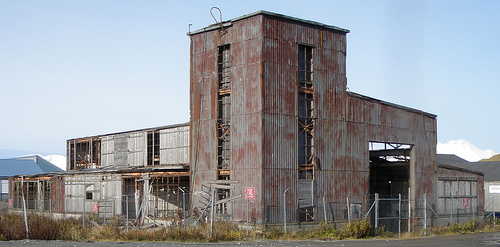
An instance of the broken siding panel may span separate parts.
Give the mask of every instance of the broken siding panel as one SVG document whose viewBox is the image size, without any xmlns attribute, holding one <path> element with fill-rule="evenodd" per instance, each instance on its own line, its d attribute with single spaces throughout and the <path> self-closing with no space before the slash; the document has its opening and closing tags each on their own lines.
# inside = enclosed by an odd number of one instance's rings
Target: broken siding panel
<svg viewBox="0 0 500 247">
<path fill-rule="evenodd" d="M 128 160 L 128 134 L 117 134 L 113 136 L 114 140 L 114 166 L 127 166 L 129 165 Z"/>
<path fill-rule="evenodd" d="M 131 167 L 132 166 L 145 166 L 146 164 L 146 156 L 147 152 L 146 143 L 146 132 L 134 132 L 129 134 L 128 147 L 128 161 Z"/>
<path fill-rule="evenodd" d="M 315 180 L 303 179 L 299 179 L 299 185 L 298 183 L 299 191 L 299 208 L 313 207 L 317 205 L 316 199 L 317 195 L 317 183 Z"/>
<path fill-rule="evenodd" d="M 164 129 L 160 130 L 160 164 L 167 165 L 189 164 L 189 126 L 183 126 L 179 127 Z"/>
<path fill-rule="evenodd" d="M 105 136 L 101 137 L 101 162 L 103 167 L 110 166 L 114 166 L 114 141 L 113 136 Z"/>
<path fill-rule="evenodd" d="M 79 213 L 83 212 L 84 208 L 86 213 L 91 213 L 93 209 L 93 204 L 97 203 L 98 205 L 102 205 L 105 201 L 112 202 L 108 213 L 118 214 L 122 214 L 121 207 L 122 183 L 120 174 L 79 174 L 75 175 L 70 175 L 64 176 L 65 192 L 65 199 L 66 209 L 68 213 L 74 212 Z M 92 199 L 86 199 L 87 192 L 92 194 Z"/>
</svg>

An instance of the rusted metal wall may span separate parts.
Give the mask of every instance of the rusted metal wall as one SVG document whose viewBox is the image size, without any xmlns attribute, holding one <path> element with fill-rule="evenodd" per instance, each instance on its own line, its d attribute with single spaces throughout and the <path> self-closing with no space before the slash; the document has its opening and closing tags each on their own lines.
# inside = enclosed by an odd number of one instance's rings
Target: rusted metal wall
<svg viewBox="0 0 500 247">
<path fill-rule="evenodd" d="M 362 185 L 353 184 L 349 185 L 357 188 L 357 196 L 366 198 L 369 189 L 369 164 L 367 160 L 369 159 L 368 142 L 375 142 L 400 143 L 412 145 L 410 164 L 410 187 L 409 198 L 413 200 L 421 198 L 425 193 L 432 202 L 436 200 L 435 190 L 436 156 L 437 133 L 436 128 L 436 116 L 420 111 L 400 106 L 352 93 L 349 93 L 346 104 L 346 119 L 348 127 L 347 136 L 348 136 L 347 149 L 350 149 L 351 153 L 347 163 L 354 172 L 346 177 L 348 181 L 355 181 L 361 177 Z"/>
<path fill-rule="evenodd" d="M 253 203 L 252 213 L 259 223 L 282 223 L 283 192 L 288 188 L 286 204 L 288 221 L 298 222 L 299 181 L 298 176 L 298 141 L 297 97 L 298 45 L 306 45 L 314 48 L 314 111 L 315 121 L 314 154 L 319 166 L 315 172 L 315 202 L 324 201 L 330 205 L 343 203 L 348 196 L 352 202 L 362 203 L 362 208 L 367 209 L 370 195 L 369 141 L 412 144 L 412 157 L 411 196 L 417 198 L 425 193 L 434 196 L 433 190 L 435 173 L 436 119 L 434 115 L 346 92 L 346 34 L 348 30 L 260 11 L 222 24 L 216 24 L 190 34 L 191 42 L 191 111 L 190 134 L 192 191 L 201 190 L 202 184 L 208 185 L 216 181 L 217 147 L 216 122 L 217 114 L 217 46 L 230 44 L 232 61 L 231 78 L 231 105 L 232 195 L 244 194 L 244 187 L 256 187 L 256 199 Z M 246 216 L 245 199 L 234 200 L 233 220 L 244 220 Z M 327 219 L 344 220 L 345 215 L 334 215 L 334 210 L 327 210 Z M 316 221 L 324 220 L 323 210 L 316 209 Z M 193 206 L 199 205 L 193 197 Z"/>
<path fill-rule="evenodd" d="M 245 187 L 254 187 L 256 192 L 256 199 L 252 203 L 260 214 L 262 189 L 261 185 L 262 177 L 262 102 L 261 69 L 262 59 L 261 55 L 262 49 L 262 16 L 253 16 L 230 23 L 226 23 L 224 28 L 219 28 L 206 32 L 202 31 L 191 35 L 191 123 L 190 128 L 191 168 L 191 191 L 200 191 L 202 185 L 208 186 L 229 183 L 231 187 L 231 196 L 243 195 Z M 217 142 L 216 129 L 218 89 L 217 64 L 217 57 L 218 47 L 230 43 L 231 60 L 231 154 L 230 181 L 217 181 Z M 233 219 L 238 220 L 246 219 L 246 200 L 238 199 L 232 202 L 233 214 Z M 193 206 L 197 208 L 200 204 L 197 198 L 193 198 Z"/>
<path fill-rule="evenodd" d="M 287 219 L 293 222 L 298 222 L 298 215 L 297 211 L 299 199 L 298 160 L 297 146 L 298 128 L 297 97 L 298 45 L 301 44 L 313 47 L 314 99 L 314 116 L 316 116 L 314 143 L 314 154 L 320 167 L 315 172 L 316 187 L 315 201 L 331 204 L 345 200 L 348 192 L 345 187 L 350 181 L 346 180 L 348 172 L 345 166 L 346 126 L 343 120 L 346 82 L 345 67 L 346 45 L 346 30 L 337 30 L 319 25 L 293 21 L 271 16 L 265 19 L 264 24 L 265 37 L 264 42 L 264 108 L 263 112 L 264 124 L 264 166 L 263 170 L 265 195 L 264 202 L 265 207 L 282 206 L 283 193 L 288 187 L 287 198 Z M 318 221 L 324 219 L 323 210 L 316 208 L 316 217 Z M 327 210 L 327 219 L 332 220 L 332 209 Z M 264 215 L 265 219 L 272 215 Z"/>
</svg>

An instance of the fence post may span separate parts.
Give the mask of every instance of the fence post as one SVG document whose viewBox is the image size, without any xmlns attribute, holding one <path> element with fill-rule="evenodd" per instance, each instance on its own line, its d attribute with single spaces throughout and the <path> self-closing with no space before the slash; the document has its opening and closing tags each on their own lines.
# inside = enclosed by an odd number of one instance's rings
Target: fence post
<svg viewBox="0 0 500 247">
<path fill-rule="evenodd" d="M 212 190 L 211 207 L 211 211 L 210 228 L 210 237 L 214 236 L 213 235 L 213 227 L 214 211 L 214 204 L 215 194 L 215 190 Z"/>
<path fill-rule="evenodd" d="M 379 234 L 378 233 L 378 222 L 379 206 L 379 194 L 377 193 L 375 193 L 375 235 Z"/>
<path fill-rule="evenodd" d="M 496 223 L 495 208 L 495 195 L 494 193 L 491 197 L 491 203 L 493 206 L 493 224 L 495 227 Z"/>
<path fill-rule="evenodd" d="M 104 194 L 104 224 L 106 224 L 106 218 L 108 208 L 107 210 L 106 196 Z"/>
<path fill-rule="evenodd" d="M 180 187 L 178 188 L 182 191 L 183 199 L 183 221 L 184 231 L 186 230 L 186 226 L 185 211 L 185 191 L 181 188 Z"/>
<path fill-rule="evenodd" d="M 470 201 L 470 205 L 472 213 L 472 217 L 474 217 L 471 219 L 475 220 L 475 213 L 474 210 L 475 212 L 473 205 L 472 201 L 473 203 L 473 198 L 471 198 Z"/>
<path fill-rule="evenodd" d="M 452 203 L 453 199 L 453 196 L 451 196 L 450 201 L 450 225 L 452 225 L 453 221 L 453 215 L 452 217 L 453 213 L 453 201 Z"/>
<path fill-rule="evenodd" d="M 67 198 L 66 191 L 64 195 L 61 196 L 63 196 L 64 204 L 64 219 L 67 219 Z"/>
<path fill-rule="evenodd" d="M 424 235 L 426 235 L 427 231 L 427 206 L 426 193 L 424 193 L 424 213 L 423 211 L 424 217 Z"/>
<path fill-rule="evenodd" d="M 348 221 L 350 225 L 351 222 L 351 215 L 350 211 L 349 198 L 349 193 L 347 196 L 347 207 Z"/>
<path fill-rule="evenodd" d="M 156 223 L 155 219 L 156 211 L 156 198 L 157 197 L 153 196 L 153 228 L 156 228 Z"/>
<path fill-rule="evenodd" d="M 125 201 L 126 205 L 126 230 L 128 233 L 129 229 L 129 208 L 128 201 L 128 197 L 125 193 L 125 195 L 123 195 L 126 199 L 126 203 Z"/>
<path fill-rule="evenodd" d="M 326 207 L 326 205 L 325 197 L 323 194 L 323 204 L 324 218 L 325 223 L 327 223 Z"/>
<path fill-rule="evenodd" d="M 25 226 L 26 234 L 26 238 L 29 239 L 29 233 L 28 228 L 26 204 L 24 194 L 24 178 L 25 177 L 21 176 L 21 186 L 22 194 L 23 208 L 24 216 Z"/>
<path fill-rule="evenodd" d="M 398 202 L 398 233 L 400 237 L 401 235 L 401 193 L 399 193 Z"/>
<path fill-rule="evenodd" d="M 85 210 L 85 203 L 86 195 L 84 195 L 83 199 L 82 197 L 83 205 L 83 225 L 82 223 L 84 230 L 85 228 L 85 215 L 86 217 Z"/>
<path fill-rule="evenodd" d="M 285 235 L 287 233 L 287 229 L 286 214 L 286 193 L 289 189 L 288 187 L 283 193 L 283 208 L 284 224 L 284 231 Z"/>
</svg>

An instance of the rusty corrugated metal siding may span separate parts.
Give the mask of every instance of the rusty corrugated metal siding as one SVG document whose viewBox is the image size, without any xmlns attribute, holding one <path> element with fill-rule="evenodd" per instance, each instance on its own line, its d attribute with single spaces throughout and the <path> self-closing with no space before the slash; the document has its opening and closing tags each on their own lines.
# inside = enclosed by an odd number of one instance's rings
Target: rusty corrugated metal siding
<svg viewBox="0 0 500 247">
<path fill-rule="evenodd" d="M 324 200 L 330 205 L 345 205 L 346 196 L 353 202 L 362 204 L 364 211 L 369 207 L 370 187 L 369 141 L 412 144 L 412 199 L 426 193 L 433 196 L 435 167 L 436 117 L 431 114 L 346 92 L 346 30 L 311 22 L 260 11 L 222 24 L 223 28 L 218 24 L 191 34 L 191 156 L 192 191 L 200 190 L 202 184 L 210 184 L 216 180 L 216 158 L 217 138 L 216 129 L 218 85 L 216 59 L 219 45 L 231 44 L 231 79 L 231 149 L 232 155 L 231 177 L 234 195 L 243 194 L 245 187 L 256 187 L 255 213 L 259 223 L 282 223 L 282 205 L 283 193 L 287 188 L 287 219 L 292 222 L 298 222 L 299 192 L 298 167 L 298 125 L 297 98 L 298 44 L 314 47 L 314 113 L 315 119 L 314 153 L 319 166 L 315 173 L 315 202 Z M 245 199 L 233 201 L 233 220 L 245 220 Z M 327 210 L 327 219 L 345 220 L 344 210 Z M 316 213 L 316 221 L 324 219 L 323 211 L 318 209 Z"/>
</svg>

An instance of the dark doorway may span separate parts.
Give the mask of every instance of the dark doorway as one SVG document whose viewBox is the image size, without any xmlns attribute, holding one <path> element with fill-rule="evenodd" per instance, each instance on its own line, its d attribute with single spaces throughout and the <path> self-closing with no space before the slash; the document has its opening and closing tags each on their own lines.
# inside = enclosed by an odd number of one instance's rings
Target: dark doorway
<svg viewBox="0 0 500 247">
<path fill-rule="evenodd" d="M 370 164 L 370 195 L 374 198 L 375 193 L 378 193 L 380 198 L 379 205 L 379 226 L 385 227 L 385 230 L 397 232 L 399 229 L 399 217 L 402 217 L 401 228 L 402 231 L 407 230 L 409 210 L 409 201 L 410 159 L 411 145 L 406 144 L 370 142 L 369 152 Z M 401 202 L 398 200 L 401 194 Z M 375 219 L 372 216 L 372 221 Z"/>
</svg>

